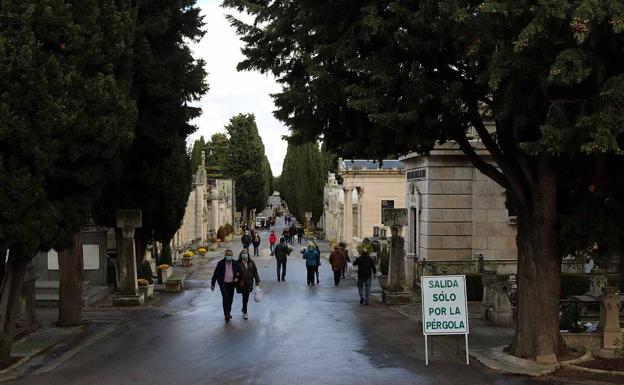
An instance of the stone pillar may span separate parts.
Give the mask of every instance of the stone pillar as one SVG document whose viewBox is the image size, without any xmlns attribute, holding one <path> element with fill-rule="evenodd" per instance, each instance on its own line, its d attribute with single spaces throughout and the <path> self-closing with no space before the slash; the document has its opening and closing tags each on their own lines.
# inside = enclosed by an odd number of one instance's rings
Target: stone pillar
<svg viewBox="0 0 624 385">
<path fill-rule="evenodd" d="M 597 298 L 602 297 L 606 288 L 608 284 L 607 271 L 606 269 L 593 269 L 590 275 L 590 292 L 589 294 Z"/>
<path fill-rule="evenodd" d="M 398 292 L 404 290 L 405 284 L 405 259 L 404 240 L 402 236 L 400 236 L 401 226 L 391 226 L 391 233 L 392 233 L 390 249 L 390 256 L 388 276 L 388 290 Z"/>
<path fill-rule="evenodd" d="M 351 243 L 353 235 L 353 213 L 352 194 L 353 188 L 349 187 L 344 187 L 344 204 L 343 213 L 344 229 L 343 234 L 345 243 Z"/>
<path fill-rule="evenodd" d="M 212 217 L 213 227 L 216 235 L 219 227 L 219 203 L 214 193 L 212 194 L 211 195 L 211 203 Z"/>
<path fill-rule="evenodd" d="M 390 251 L 387 286 L 382 292 L 382 298 L 385 303 L 390 305 L 412 303 L 412 293 L 405 290 L 405 261 L 404 238 L 400 235 L 402 226 L 391 226 L 392 235 L 390 245 Z"/>
<path fill-rule="evenodd" d="M 616 349 L 616 340 L 622 341 L 622 334 L 619 323 L 619 308 L 621 301 L 614 287 L 606 287 L 604 293 L 601 298 L 601 302 L 600 319 L 599 323 L 602 334 L 602 349 Z"/>
<path fill-rule="evenodd" d="M 141 210 L 118 210 L 116 214 L 117 218 L 117 228 L 121 228 L 123 237 L 120 244 L 117 245 L 118 260 L 119 266 L 118 270 L 119 276 L 118 295 L 113 298 L 113 304 L 116 306 L 137 306 L 142 304 L 144 297 L 138 294 L 137 279 L 137 272 L 134 237 L 135 229 L 142 227 L 142 216 Z"/>
</svg>

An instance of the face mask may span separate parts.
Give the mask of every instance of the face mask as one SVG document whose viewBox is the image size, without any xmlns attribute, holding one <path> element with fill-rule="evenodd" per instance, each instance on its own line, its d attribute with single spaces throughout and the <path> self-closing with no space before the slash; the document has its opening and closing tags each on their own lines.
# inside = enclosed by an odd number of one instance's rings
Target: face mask
<svg viewBox="0 0 624 385">
<path fill-rule="evenodd" d="M 249 257 L 249 255 L 247 254 L 243 254 L 241 255 L 242 259 L 248 259 Z"/>
<path fill-rule="evenodd" d="M 226 255 L 225 257 L 227 261 L 231 261 L 233 257 L 230 255 Z"/>
</svg>

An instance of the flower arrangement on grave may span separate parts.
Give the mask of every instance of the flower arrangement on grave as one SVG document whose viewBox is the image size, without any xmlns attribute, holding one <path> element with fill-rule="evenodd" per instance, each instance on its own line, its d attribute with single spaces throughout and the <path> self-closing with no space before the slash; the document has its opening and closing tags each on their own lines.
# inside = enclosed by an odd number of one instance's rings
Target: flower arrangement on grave
<svg viewBox="0 0 624 385">
<path fill-rule="evenodd" d="M 157 267 L 160 271 L 169 269 L 170 267 L 170 265 L 166 264 L 162 264 Z"/>
<path fill-rule="evenodd" d="M 198 253 L 203 255 L 204 254 L 208 251 L 207 250 L 206 248 L 202 246 L 203 247 L 199 247 L 197 250 Z M 185 254 L 186 256 L 186 253 Z"/>
<path fill-rule="evenodd" d="M 137 280 L 137 282 L 138 286 L 143 287 L 149 286 L 150 284 L 150 282 L 146 279 L 141 278 Z"/>
<path fill-rule="evenodd" d="M 220 240 L 216 237 L 213 237 L 209 238 L 209 241 L 212 243 L 218 243 L 219 241 Z"/>
<path fill-rule="evenodd" d="M 183 257 L 187 258 L 191 258 L 195 255 L 194 254 L 191 250 L 188 250 L 183 253 Z M 205 249 L 203 249 L 204 251 L 205 253 Z M 198 251 L 199 253 L 199 248 Z"/>
</svg>

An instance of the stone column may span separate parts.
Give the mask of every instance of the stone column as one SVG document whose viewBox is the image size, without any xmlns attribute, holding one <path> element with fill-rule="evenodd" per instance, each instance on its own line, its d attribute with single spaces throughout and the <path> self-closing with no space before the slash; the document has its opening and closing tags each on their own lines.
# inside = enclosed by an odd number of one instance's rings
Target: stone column
<svg viewBox="0 0 624 385">
<path fill-rule="evenodd" d="M 138 295 L 137 278 L 137 272 L 134 237 L 135 229 L 142 227 L 142 215 L 141 210 L 118 210 L 116 214 L 117 218 L 117 228 L 121 228 L 123 237 L 120 244 L 117 245 L 118 261 L 118 272 L 119 276 L 118 295 L 113 298 L 113 304 L 116 306 L 137 306 L 143 303 L 143 295 Z"/>
<path fill-rule="evenodd" d="M 216 234 L 218 230 L 219 226 L 219 202 L 214 193 L 211 194 L 211 200 L 212 220 L 215 233 Z"/>
<path fill-rule="evenodd" d="M 405 284 L 405 260 L 404 239 L 400 234 L 401 230 L 401 226 L 391 226 L 391 233 L 392 233 L 390 249 L 390 256 L 388 278 L 388 290 L 398 292 L 404 290 Z"/>
<path fill-rule="evenodd" d="M 605 287 L 604 294 L 601 298 L 601 302 L 600 319 L 599 323 L 602 334 L 602 349 L 616 349 L 616 340 L 622 341 L 622 332 L 619 323 L 619 308 L 621 301 L 614 287 Z"/>
<path fill-rule="evenodd" d="M 598 298 L 602 297 L 607 286 L 608 282 L 607 273 L 607 269 L 593 269 L 590 275 L 590 295 L 594 296 L 594 297 Z"/>
<path fill-rule="evenodd" d="M 349 187 L 344 187 L 344 204 L 343 213 L 344 229 L 343 234 L 345 243 L 351 243 L 353 234 L 353 215 L 352 194 L 353 188 Z"/>
</svg>

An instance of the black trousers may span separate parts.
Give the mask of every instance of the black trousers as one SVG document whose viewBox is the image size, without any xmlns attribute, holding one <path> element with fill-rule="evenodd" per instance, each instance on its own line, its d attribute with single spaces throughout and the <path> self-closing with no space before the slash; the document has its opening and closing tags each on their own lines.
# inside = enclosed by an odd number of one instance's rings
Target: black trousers
<svg viewBox="0 0 624 385">
<path fill-rule="evenodd" d="M 250 291 L 246 289 L 241 293 L 243 302 L 242 307 L 242 313 L 247 314 L 247 308 L 248 302 L 250 295 Z"/>
<path fill-rule="evenodd" d="M 277 260 L 277 274 L 278 278 L 284 279 L 286 274 L 286 268 L 287 260 L 282 260 L 284 261 Z M 280 272 L 281 270 L 281 274 L 280 276 Z"/>
<path fill-rule="evenodd" d="M 235 283 L 226 283 L 224 282 L 219 285 L 222 297 L 223 304 L 223 308 L 224 316 L 228 317 L 231 313 L 232 304 L 234 296 L 235 287 Z"/>
<path fill-rule="evenodd" d="M 335 271 L 337 270 L 333 270 L 334 276 L 334 281 L 335 285 L 338 285 L 340 281 L 342 273 L 341 270 Z"/>
<path fill-rule="evenodd" d="M 315 272 L 317 268 L 317 266 L 312 266 L 306 265 L 307 271 L 307 283 L 310 284 L 314 284 L 315 274 Z"/>
</svg>

